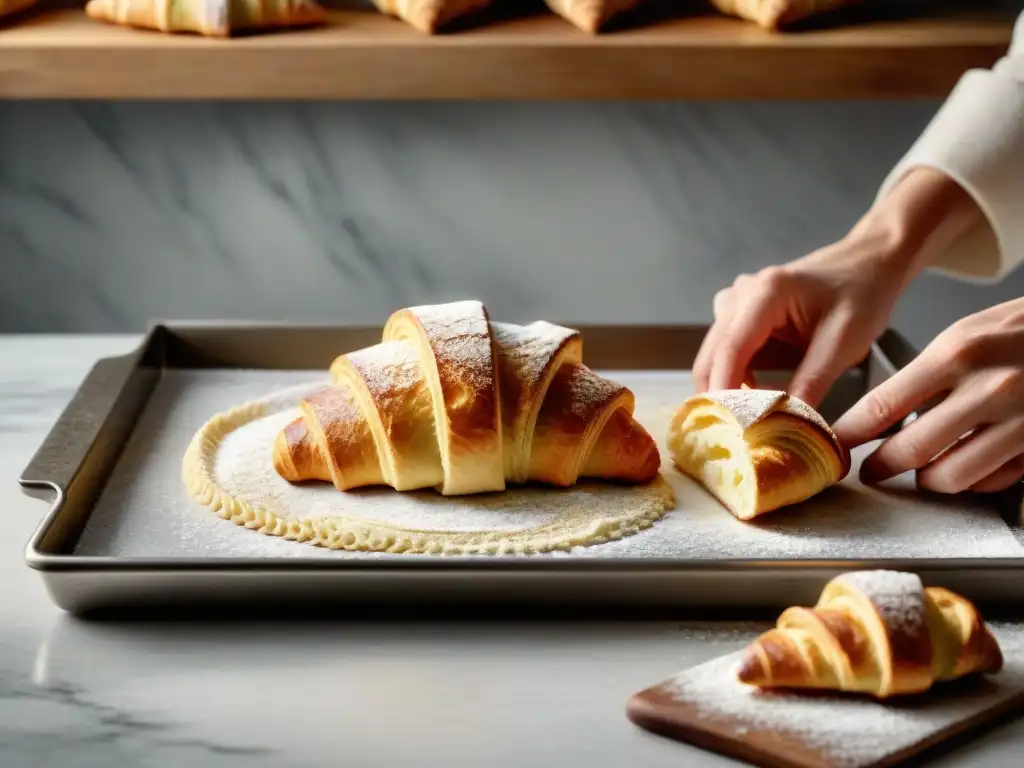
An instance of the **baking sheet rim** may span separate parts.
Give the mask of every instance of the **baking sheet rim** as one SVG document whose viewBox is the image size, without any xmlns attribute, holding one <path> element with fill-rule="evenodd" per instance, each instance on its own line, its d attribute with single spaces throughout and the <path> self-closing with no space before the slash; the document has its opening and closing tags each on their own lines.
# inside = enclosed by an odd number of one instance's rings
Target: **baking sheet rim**
<svg viewBox="0 0 1024 768">
<path fill-rule="evenodd" d="M 588 572 L 608 573 L 665 571 L 683 573 L 755 573 L 776 570 L 789 573 L 864 568 L 909 568 L 923 572 L 952 569 L 991 574 L 996 571 L 1024 572 L 1024 558 L 814 559 L 803 560 L 768 558 L 701 560 L 666 558 L 580 558 L 553 560 L 525 555 L 508 556 L 476 555 L 451 558 L 436 555 L 410 556 L 408 560 L 380 560 L 368 561 L 333 559 L 297 561 L 272 557 L 216 558 L 130 558 L 53 554 L 42 550 L 42 540 L 60 517 L 65 505 L 66 493 L 58 482 L 34 480 L 23 476 L 19 481 L 24 488 L 51 491 L 54 498 L 25 548 L 26 564 L 36 570 L 46 572 L 171 572 L 266 571 L 315 572 L 336 570 L 351 573 L 364 572 L 437 571 Z M 175 329 L 208 332 L 257 331 L 266 329 L 302 331 L 306 329 L 365 332 L 366 326 L 338 327 L 267 323 L 206 323 L 201 321 L 155 322 L 134 351 L 125 355 L 99 360 L 122 363 L 136 369 L 162 333 L 174 335 Z M 708 327 L 692 325 L 674 326 L 602 326 L 616 331 L 691 330 Z M 888 366 L 890 373 L 899 368 L 876 342 L 869 358 Z M 909 347 L 900 335 L 889 329 L 889 343 Z M 656 369 L 636 368 L 639 372 Z"/>
</svg>

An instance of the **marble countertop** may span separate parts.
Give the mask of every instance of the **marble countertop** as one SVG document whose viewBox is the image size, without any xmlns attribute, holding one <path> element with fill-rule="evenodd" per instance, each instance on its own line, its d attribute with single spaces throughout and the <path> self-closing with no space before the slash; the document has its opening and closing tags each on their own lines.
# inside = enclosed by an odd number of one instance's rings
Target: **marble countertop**
<svg viewBox="0 0 1024 768">
<path fill-rule="evenodd" d="M 526 766 L 726 766 L 734 762 L 641 731 L 624 718 L 626 697 L 684 667 L 739 648 L 763 627 L 746 623 L 645 622 L 486 623 L 286 622 L 82 622 L 62 613 L 49 601 L 39 577 L 23 563 L 23 548 L 45 510 L 45 502 L 24 495 L 14 481 L 95 358 L 132 349 L 134 337 L 0 337 L 0 498 L 5 528 L 0 540 L 0 581 L 5 587 L 0 606 L 0 766 L 6 767 L 241 766 Z M 988 733 L 931 764 L 938 766 L 1008 766 L 1024 761 L 1024 720 Z"/>
</svg>

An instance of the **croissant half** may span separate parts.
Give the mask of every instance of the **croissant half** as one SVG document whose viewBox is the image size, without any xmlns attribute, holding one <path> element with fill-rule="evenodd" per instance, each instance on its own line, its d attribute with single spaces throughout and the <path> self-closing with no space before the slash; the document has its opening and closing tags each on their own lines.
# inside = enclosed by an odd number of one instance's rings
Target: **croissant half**
<svg viewBox="0 0 1024 768">
<path fill-rule="evenodd" d="M 761 635 L 743 654 L 736 674 L 742 682 L 762 688 L 810 688 L 867 694 L 881 699 L 926 691 L 937 681 L 948 681 L 975 673 L 996 674 L 1003 668 L 1003 657 L 999 646 L 972 602 L 944 588 L 924 586 L 916 574 L 891 571 L 864 571 L 841 575 L 826 585 L 815 608 L 791 607 L 782 613 L 775 628 Z"/>
<path fill-rule="evenodd" d="M 752 21 L 767 29 L 777 30 L 819 14 L 835 10 L 862 1 L 860 0 L 712 0 L 713 5 L 722 12 Z"/>
<path fill-rule="evenodd" d="M 301 416 L 279 433 L 273 450 L 276 471 L 287 481 L 324 480 L 341 490 L 384 484 L 401 491 L 437 487 L 445 496 L 504 490 L 506 483 L 538 482 L 569 487 L 582 476 L 638 483 L 653 480 L 661 460 L 654 439 L 633 419 L 634 397 L 630 390 L 595 373 L 582 364 L 582 341 L 579 332 L 541 321 L 524 326 L 492 322 L 480 301 L 467 301 L 398 310 L 386 321 L 382 343 L 337 357 L 330 368 L 332 386 L 301 401 Z"/>
<path fill-rule="evenodd" d="M 781 391 L 743 388 L 700 394 L 687 399 L 676 412 L 670 425 L 668 444 L 674 463 L 681 471 L 698 481 L 739 519 L 748 520 L 776 509 L 805 500 L 843 479 L 850 470 L 850 457 L 821 416 L 804 402 Z"/>
<path fill-rule="evenodd" d="M 190 32 L 212 37 L 227 36 L 236 31 L 305 26 L 326 22 L 326 15 L 322 8 L 311 0 L 89 0 L 85 8 L 87 15 L 95 19 L 122 25 L 168 32 Z"/>
</svg>

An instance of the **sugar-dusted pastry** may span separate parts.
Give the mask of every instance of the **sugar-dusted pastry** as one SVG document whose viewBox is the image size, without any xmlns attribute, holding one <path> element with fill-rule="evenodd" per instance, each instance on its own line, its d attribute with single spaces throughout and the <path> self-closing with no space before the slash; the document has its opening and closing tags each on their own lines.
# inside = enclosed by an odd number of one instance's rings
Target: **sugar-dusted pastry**
<svg viewBox="0 0 1024 768">
<path fill-rule="evenodd" d="M 88 0 L 85 11 L 92 18 L 121 25 L 170 32 L 183 32 L 196 33 L 206 36 L 227 36 L 235 32 L 315 25 L 326 21 L 326 15 L 322 8 L 311 0 Z"/>
<path fill-rule="evenodd" d="M 551 10 L 582 30 L 591 33 L 596 33 L 606 24 L 614 18 L 638 6 L 643 0 L 546 0 L 546 4 Z"/>
<path fill-rule="evenodd" d="M 750 20 L 767 29 L 777 30 L 822 13 L 839 9 L 863 1 L 861 0 L 712 0 L 713 5 L 724 13 Z"/>
<path fill-rule="evenodd" d="M 640 483 L 656 478 L 661 461 L 655 441 L 633 417 L 634 397 L 630 390 L 593 372 L 582 363 L 582 343 L 579 332 L 541 321 L 523 326 L 491 322 L 484 306 L 475 300 L 403 309 L 388 318 L 380 344 L 337 357 L 330 369 L 332 386 L 302 400 L 302 416 L 286 427 L 275 441 L 273 460 L 277 472 L 288 481 L 321 480 L 332 482 L 339 490 L 382 484 L 404 491 L 436 486 L 445 496 L 504 490 L 507 482 L 533 481 L 559 486 L 572 486 L 582 477 Z"/>
<path fill-rule="evenodd" d="M 433 33 L 441 30 L 456 20 L 471 16 L 492 4 L 492 0 L 372 0 L 377 8 L 383 13 L 403 20 L 422 32 Z"/>
<path fill-rule="evenodd" d="M 742 388 L 704 393 L 688 398 L 675 413 L 669 429 L 668 447 L 676 467 L 699 482 L 739 519 L 748 520 L 776 509 L 805 500 L 843 479 L 850 470 L 850 457 L 821 416 L 806 403 L 781 391 Z"/>
<path fill-rule="evenodd" d="M 881 699 L 927 691 L 935 682 L 947 681 L 978 673 L 995 674 L 1002 670 L 1003 658 L 999 645 L 972 602 L 944 588 L 924 587 L 917 574 L 892 571 L 863 571 L 844 574 L 828 582 L 814 608 L 792 607 L 782 613 L 775 628 L 762 634 L 745 652 L 736 671 L 739 681 L 762 688 L 820 689 L 867 694 Z"/>
<path fill-rule="evenodd" d="M 38 0 L 0 0 L 0 17 L 5 17 L 25 10 L 37 4 Z"/>
</svg>

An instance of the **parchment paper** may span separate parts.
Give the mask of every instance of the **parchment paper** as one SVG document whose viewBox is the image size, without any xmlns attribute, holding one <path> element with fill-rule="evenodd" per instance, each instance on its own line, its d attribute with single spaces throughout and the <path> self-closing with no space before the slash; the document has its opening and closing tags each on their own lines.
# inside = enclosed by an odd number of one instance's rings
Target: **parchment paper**
<svg viewBox="0 0 1024 768">
<path fill-rule="evenodd" d="M 857 467 L 872 446 L 855 451 L 853 471 L 841 484 L 798 506 L 770 514 L 759 523 L 740 523 L 700 487 L 671 467 L 664 440 L 673 411 L 693 390 L 688 372 L 601 372 L 632 388 L 637 400 L 636 417 L 657 438 L 663 454 L 663 472 L 676 492 L 676 508 L 646 531 L 612 543 L 529 557 L 667 557 L 710 560 L 732 558 L 822 559 L 1024 557 L 1024 550 L 997 512 L 968 498 L 921 496 L 916 490 L 911 472 L 878 488 L 867 488 L 857 481 Z M 154 558 L 202 557 L 397 558 L 432 557 L 428 555 L 369 554 L 327 550 L 254 532 L 221 519 L 192 499 L 181 479 L 181 459 L 193 434 L 211 415 L 290 386 L 326 380 L 324 371 L 166 371 L 131 437 L 75 548 L 78 555 Z"/>
</svg>

